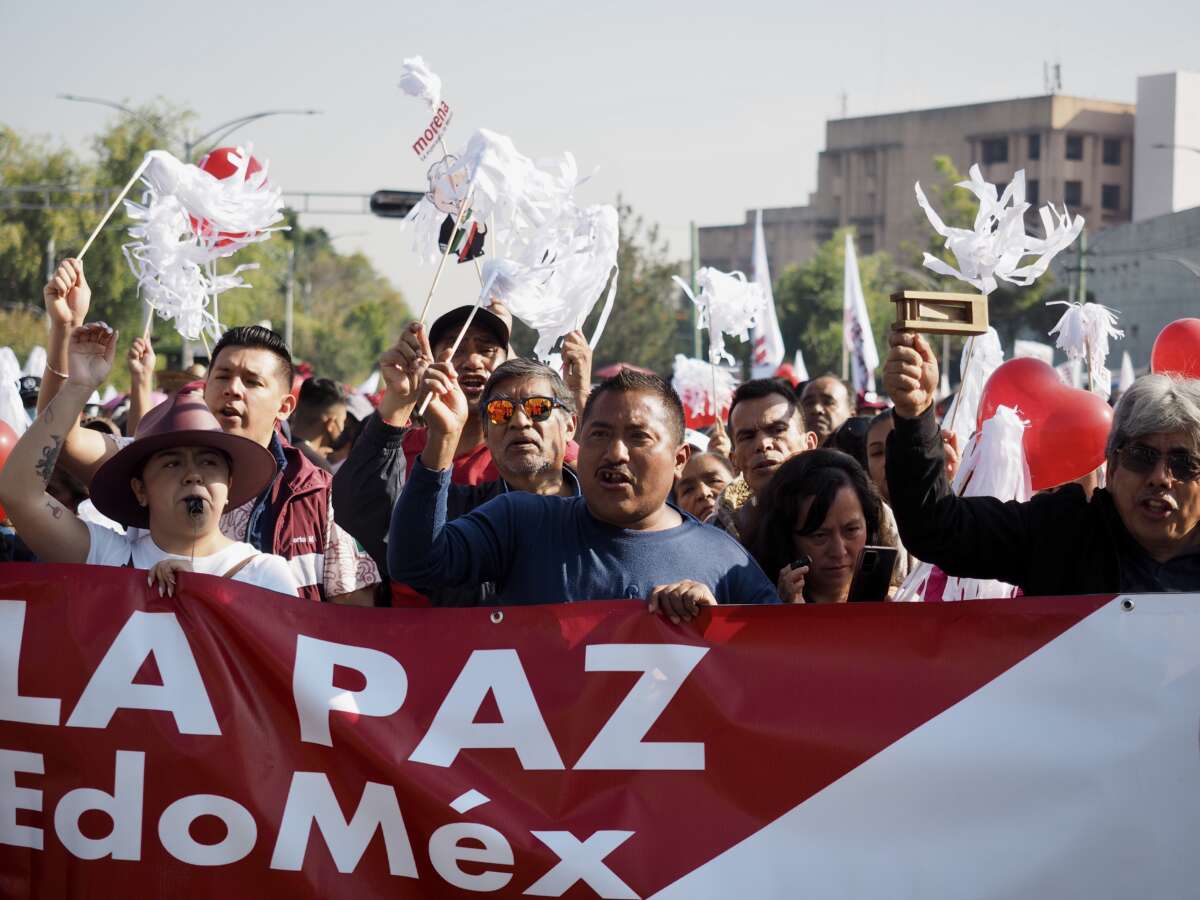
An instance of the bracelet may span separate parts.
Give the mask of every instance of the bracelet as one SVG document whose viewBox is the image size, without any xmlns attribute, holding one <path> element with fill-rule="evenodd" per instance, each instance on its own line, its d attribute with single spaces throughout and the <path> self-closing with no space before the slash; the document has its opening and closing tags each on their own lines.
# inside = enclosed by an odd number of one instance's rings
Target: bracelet
<svg viewBox="0 0 1200 900">
<path fill-rule="evenodd" d="M 67 380 L 69 377 L 68 373 L 61 372 L 55 369 L 47 362 L 46 367 L 45 365 L 46 370 L 52 373 L 65 380 Z"/>
</svg>

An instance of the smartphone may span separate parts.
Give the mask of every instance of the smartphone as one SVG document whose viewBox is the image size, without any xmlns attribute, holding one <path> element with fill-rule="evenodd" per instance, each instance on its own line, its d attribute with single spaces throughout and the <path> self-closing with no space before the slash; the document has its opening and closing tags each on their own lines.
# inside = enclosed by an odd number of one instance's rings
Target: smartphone
<svg viewBox="0 0 1200 900">
<path fill-rule="evenodd" d="M 811 566 L 811 558 L 806 555 L 802 555 L 790 564 L 790 569 L 794 571 L 800 568 Z"/>
<path fill-rule="evenodd" d="M 886 600 L 890 586 L 891 578 L 900 552 L 895 547 L 865 546 L 859 555 L 848 595 L 848 602 L 876 602 Z"/>
</svg>

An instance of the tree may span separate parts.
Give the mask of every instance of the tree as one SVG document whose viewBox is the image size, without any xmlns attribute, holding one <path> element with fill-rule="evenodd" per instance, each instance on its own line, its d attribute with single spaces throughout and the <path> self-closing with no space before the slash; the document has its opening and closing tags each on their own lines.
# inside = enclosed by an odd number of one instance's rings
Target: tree
<svg viewBox="0 0 1200 900">
<path fill-rule="evenodd" d="M 0 209 L 0 333 L 19 355 L 44 339 L 41 311 L 41 294 L 49 262 L 76 254 L 108 204 L 80 191 L 97 188 L 121 189 L 149 149 L 176 147 L 192 114 L 157 100 L 120 119 L 94 138 L 95 161 L 83 162 L 72 153 L 0 128 L 0 184 L 47 186 L 50 201 L 67 209 L 16 209 L 11 194 Z M 219 299 L 219 319 L 227 327 L 267 320 L 282 331 L 291 249 L 295 256 L 296 311 L 294 356 L 311 362 L 320 374 L 346 381 L 361 380 L 374 366 L 379 353 L 394 336 L 396 323 L 410 316 L 402 298 L 361 254 L 338 255 L 324 230 L 302 228 L 295 213 L 285 210 L 286 229 L 218 264 L 218 271 L 229 272 L 235 265 L 252 264 L 258 267 L 243 273 L 249 287 L 228 291 Z M 84 264 L 93 292 L 91 319 L 105 321 L 120 329 L 126 342 L 142 332 L 144 325 L 141 299 L 120 247 L 127 241 L 127 221 L 119 209 L 87 253 Z M 175 330 L 157 319 L 153 338 L 160 358 L 179 354 L 182 342 Z M 115 367 L 114 382 L 121 384 L 127 380 L 123 365 Z"/>
<path fill-rule="evenodd" d="M 814 257 L 802 264 L 787 267 L 774 285 L 776 308 L 788 356 L 798 347 L 802 350 L 809 373 L 814 376 L 827 371 L 838 373 L 841 369 L 844 290 L 845 236 L 850 229 L 836 231 L 830 240 L 820 245 Z M 880 252 L 858 258 L 860 276 L 873 333 L 881 361 L 886 354 L 886 333 L 895 317 L 895 308 L 889 299 L 892 291 L 916 288 L 917 283 L 911 274 L 896 267 L 888 253 Z"/>
</svg>

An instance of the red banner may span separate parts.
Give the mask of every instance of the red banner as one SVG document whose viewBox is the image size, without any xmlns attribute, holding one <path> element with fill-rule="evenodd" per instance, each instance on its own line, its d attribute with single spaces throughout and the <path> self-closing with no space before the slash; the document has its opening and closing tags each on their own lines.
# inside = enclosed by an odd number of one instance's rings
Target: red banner
<svg viewBox="0 0 1200 900">
<path fill-rule="evenodd" d="M 720 856 L 1010 669 L 1105 605 L 1110 598 L 1023 599 L 965 604 L 867 604 L 839 607 L 721 607 L 684 626 L 673 626 L 632 600 L 502 609 L 420 610 L 355 609 L 304 603 L 217 578 L 184 574 L 177 598 L 160 598 L 141 572 L 112 567 L 0 565 L 0 894 L 4 897 L 438 897 L 490 891 L 497 896 L 647 897 Z"/>
</svg>

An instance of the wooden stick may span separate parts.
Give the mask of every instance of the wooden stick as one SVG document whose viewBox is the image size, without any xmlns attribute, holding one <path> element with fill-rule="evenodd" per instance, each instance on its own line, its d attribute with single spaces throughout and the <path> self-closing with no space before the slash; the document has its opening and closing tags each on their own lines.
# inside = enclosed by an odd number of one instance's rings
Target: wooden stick
<svg viewBox="0 0 1200 900">
<path fill-rule="evenodd" d="M 150 160 L 148 156 L 138 167 L 113 203 L 106 212 L 89 237 L 76 258 L 82 261 L 86 253 L 98 235 L 137 180 L 149 165 Z"/>
<path fill-rule="evenodd" d="M 153 306 L 147 303 L 148 308 L 148 312 L 145 325 L 142 336 L 144 341 L 148 341 L 151 334 L 153 321 L 155 310 Z"/>
<path fill-rule="evenodd" d="M 477 312 L 482 306 L 483 297 L 481 292 L 480 296 L 477 300 L 461 329 L 449 352 L 451 360 L 459 347 L 472 323 Z M 418 410 L 416 415 L 420 416 L 424 414 L 432 399 L 433 392 L 427 393 Z"/>
<path fill-rule="evenodd" d="M 419 322 L 423 325 L 446 262 L 451 252 L 454 242 L 469 209 L 473 195 L 473 191 L 463 200 L 458 217 L 449 238 L 444 252 L 437 269 L 426 300 L 419 316 Z"/>
<path fill-rule="evenodd" d="M 962 377 L 960 382 L 959 395 L 954 402 L 947 430 L 954 431 L 954 422 L 957 416 L 960 405 L 961 394 L 962 386 L 965 382 L 970 369 L 972 359 L 976 344 L 975 343 L 977 336 L 968 337 L 969 344 L 966 359 L 963 366 Z"/>
</svg>

